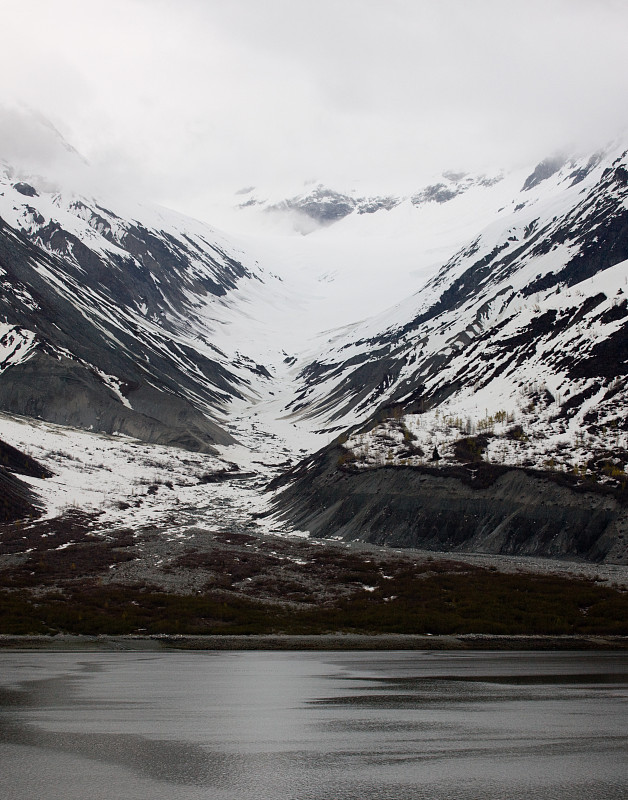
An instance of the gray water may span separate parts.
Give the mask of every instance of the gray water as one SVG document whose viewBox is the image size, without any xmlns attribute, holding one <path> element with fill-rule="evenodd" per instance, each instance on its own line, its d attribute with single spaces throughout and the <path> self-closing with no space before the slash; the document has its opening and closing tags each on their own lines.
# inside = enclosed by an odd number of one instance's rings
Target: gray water
<svg viewBox="0 0 628 800">
<path fill-rule="evenodd" d="M 216 800 L 486 800 L 624 799 L 628 797 L 628 654 L 614 653 L 258 652 L 68 653 L 0 652 L 0 797 L 15 800 L 211 799 Z"/>
</svg>

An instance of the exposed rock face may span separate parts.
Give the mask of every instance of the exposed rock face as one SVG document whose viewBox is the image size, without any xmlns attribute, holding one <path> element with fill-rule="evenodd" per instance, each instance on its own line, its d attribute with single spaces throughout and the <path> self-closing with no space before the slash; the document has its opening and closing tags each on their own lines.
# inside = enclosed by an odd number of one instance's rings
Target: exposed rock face
<svg viewBox="0 0 628 800">
<path fill-rule="evenodd" d="M 402 202 L 402 198 L 391 195 L 364 197 L 355 197 L 332 190 L 321 185 L 306 194 L 290 198 L 276 204 L 264 206 L 266 210 L 275 212 L 290 211 L 296 211 L 308 217 L 321 225 L 329 225 L 346 217 L 355 212 L 359 214 L 371 214 L 384 210 L 388 211 L 394 208 Z M 252 198 L 239 206 L 242 208 L 253 205 L 265 205 L 262 201 Z"/>
<path fill-rule="evenodd" d="M 344 452 L 339 448 L 332 447 L 307 460 L 286 478 L 294 481 L 277 496 L 276 507 L 280 514 L 298 528 L 308 530 L 313 536 L 341 538 L 397 547 L 412 547 L 452 552 L 471 552 L 548 557 L 570 556 L 589 560 L 628 564 L 628 509 L 612 496 L 569 488 L 540 475 L 529 474 L 522 470 L 481 464 L 455 470 L 384 467 L 357 472 L 339 467 Z"/>
<path fill-rule="evenodd" d="M 21 480 L 13 473 L 38 478 L 47 478 L 52 476 L 52 472 L 31 457 L 12 446 L 0 440 L 0 523 L 13 521 L 19 519 L 32 518 L 38 515 L 40 511 L 40 504 L 36 494 L 27 483 Z"/>
<path fill-rule="evenodd" d="M 23 195 L 29 197 L 33 197 L 38 195 L 37 191 L 30 185 L 23 182 L 19 182 L 14 185 L 14 189 L 19 193 Z"/>
<path fill-rule="evenodd" d="M 559 171 L 566 161 L 566 158 L 562 156 L 553 156 L 542 161 L 536 166 L 534 170 L 526 179 L 521 191 L 527 191 L 533 188 Z"/>
<path fill-rule="evenodd" d="M 355 206 L 355 200 L 332 190 L 318 186 L 310 195 L 285 201 L 284 207 L 291 210 L 296 210 L 323 224 L 329 224 L 345 217 L 353 211 Z"/>
<path fill-rule="evenodd" d="M 36 517 L 40 512 L 40 507 L 37 496 L 26 483 L 10 473 L 0 468 L 0 523 L 11 522 L 15 520 Z"/>
<path fill-rule="evenodd" d="M 77 361 L 65 358 L 58 359 L 40 351 L 27 361 L 11 368 L 10 380 L 0 381 L 0 407 L 9 412 L 35 417 L 59 424 L 112 434 L 117 433 L 155 444 L 175 446 L 200 452 L 214 452 L 213 444 L 231 444 L 234 439 L 182 398 L 172 394 L 163 393 L 146 383 L 128 393 L 134 403 L 132 408 L 124 405 L 109 386 L 92 371 Z"/>
<path fill-rule="evenodd" d="M 31 456 L 27 455 L 18 449 L 0 440 L 0 469 L 35 478 L 45 478 L 52 477 L 53 473 L 46 467 Z"/>
</svg>

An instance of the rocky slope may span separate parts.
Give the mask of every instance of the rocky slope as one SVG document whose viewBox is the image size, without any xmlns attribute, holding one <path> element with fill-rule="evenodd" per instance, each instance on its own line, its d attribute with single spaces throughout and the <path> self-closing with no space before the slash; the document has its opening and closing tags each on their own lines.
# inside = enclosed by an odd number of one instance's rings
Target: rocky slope
<svg viewBox="0 0 628 800">
<path fill-rule="evenodd" d="M 467 410 L 490 409 L 497 403 L 513 405 L 515 387 L 542 382 L 569 419 L 582 410 L 583 394 L 596 395 L 604 384 L 613 383 L 613 389 L 605 392 L 608 419 L 613 419 L 613 396 L 623 408 L 626 366 L 627 281 L 628 235 L 628 160 L 622 155 L 604 160 L 570 163 L 543 180 L 531 178 L 542 170 L 538 166 L 506 209 L 469 244 L 454 255 L 416 295 L 379 316 L 370 319 L 334 339 L 324 356 L 301 367 L 299 395 L 288 407 L 299 414 L 346 422 L 363 420 L 379 406 L 388 405 L 424 411 L 442 404 L 446 398 L 461 397 Z M 496 398 L 487 404 L 483 394 Z"/>
<path fill-rule="evenodd" d="M 318 454 L 272 484 L 274 488 L 282 490 L 275 502 L 276 511 L 292 524 L 317 536 L 337 540 L 361 540 L 372 544 L 460 553 L 485 553 L 553 558 L 569 557 L 575 559 L 622 564 L 628 564 L 628 505 L 625 491 L 613 492 L 567 475 L 477 462 L 450 467 L 393 465 L 357 469 L 347 458 L 347 450 L 334 446 Z"/>
<path fill-rule="evenodd" d="M 211 472 L 229 471 L 234 461 L 252 479 L 255 513 L 264 512 L 261 484 L 298 458 L 306 458 L 275 484 L 275 510 L 287 528 L 303 528 L 321 536 L 438 549 L 576 557 L 622 563 L 626 560 L 626 491 L 628 455 L 628 158 L 621 146 L 583 157 L 547 159 L 525 173 L 478 179 L 453 173 L 409 197 L 357 197 L 320 188 L 292 200 L 284 207 L 326 224 L 307 237 L 292 237 L 271 245 L 263 238 L 239 240 L 165 210 L 100 202 L 87 195 L 65 192 L 38 176 L 5 164 L 0 181 L 0 411 L 74 428 L 133 438 L 154 445 L 188 449 L 213 458 Z M 350 301 L 362 291 L 375 312 L 363 320 Z M 252 508 L 242 506 L 241 525 L 254 524 Z M 340 246 L 333 270 L 324 256 Z M 385 299 L 396 295 L 401 300 L 387 310 Z M 311 454 L 340 433 L 335 444 Z"/>
</svg>

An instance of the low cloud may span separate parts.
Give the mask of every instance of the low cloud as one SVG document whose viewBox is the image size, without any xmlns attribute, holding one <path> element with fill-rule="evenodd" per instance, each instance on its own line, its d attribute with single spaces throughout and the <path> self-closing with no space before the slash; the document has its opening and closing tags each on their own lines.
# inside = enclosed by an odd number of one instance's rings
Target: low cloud
<svg viewBox="0 0 628 800">
<path fill-rule="evenodd" d="M 624 2 L 563 0 L 512 2 L 446 0 L 436 3 L 418 0 L 255 1 L 185 0 L 175 5 L 164 0 L 113 0 L 105 6 L 68 1 L 24 0 L 3 18 L 5 34 L 0 61 L 0 92 L 39 110 L 86 156 L 95 170 L 114 183 L 125 184 L 162 202 L 201 216 L 214 200 L 245 186 L 297 189 L 309 177 L 346 189 L 357 183 L 382 191 L 410 189 L 444 169 L 488 170 L 528 162 L 558 150 L 596 147 L 628 124 L 626 97 L 628 6 Z M 4 153 L 36 152 L 43 159 L 54 157 L 37 135 L 0 115 Z"/>
</svg>

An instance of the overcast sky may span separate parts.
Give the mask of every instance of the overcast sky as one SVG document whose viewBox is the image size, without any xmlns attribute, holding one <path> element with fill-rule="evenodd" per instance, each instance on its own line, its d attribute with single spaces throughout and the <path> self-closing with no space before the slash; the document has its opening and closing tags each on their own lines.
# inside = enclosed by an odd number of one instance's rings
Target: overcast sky
<svg viewBox="0 0 628 800">
<path fill-rule="evenodd" d="M 229 196 L 241 187 L 297 187 L 312 179 L 346 189 L 357 183 L 380 190 L 411 188 L 443 169 L 485 170 L 535 159 L 561 148 L 603 142 L 628 122 L 628 3 L 623 0 L 112 0 L 1 0 L 3 33 L 0 54 L 0 90 L 4 102 L 20 101 L 45 115 L 100 172 L 161 203 L 201 216 L 215 196 Z M 36 148 L 19 126 L 12 130 L 11 115 L 0 116 L 0 145 Z"/>
</svg>

